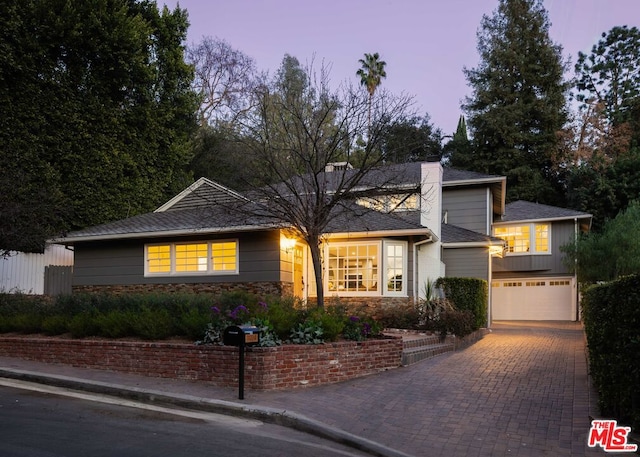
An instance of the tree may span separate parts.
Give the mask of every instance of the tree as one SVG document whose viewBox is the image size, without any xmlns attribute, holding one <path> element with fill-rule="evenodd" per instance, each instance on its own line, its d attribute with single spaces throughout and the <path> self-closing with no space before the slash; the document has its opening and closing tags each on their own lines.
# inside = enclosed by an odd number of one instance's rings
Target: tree
<svg viewBox="0 0 640 457">
<path fill-rule="evenodd" d="M 194 89 L 200 96 L 202 102 L 200 106 L 199 117 L 201 125 L 210 124 L 216 121 L 232 123 L 237 116 L 250 108 L 251 100 L 250 96 L 259 79 L 254 60 L 240 51 L 233 48 L 225 40 L 209 37 L 205 37 L 199 44 L 187 47 L 186 60 L 195 68 L 195 76 L 193 84 Z"/>
<path fill-rule="evenodd" d="M 565 94 L 567 86 L 563 79 L 564 68 L 560 46 L 553 43 L 549 36 L 549 20 L 540 0 L 501 0 L 492 16 L 483 16 L 478 35 L 479 67 L 463 70 L 473 93 L 463 104 L 473 136 L 473 147 L 467 162 L 473 171 L 507 176 L 508 200 L 523 199 L 554 204 L 560 188 L 551 159 L 558 145 L 557 133 L 562 129 L 567 119 Z"/>
<path fill-rule="evenodd" d="M 379 60 L 380 57 L 378 53 L 371 54 L 365 53 L 364 55 L 364 59 L 358 59 L 361 67 L 356 73 L 361 79 L 361 85 L 365 87 L 369 95 L 369 110 L 368 114 L 369 126 L 371 123 L 371 110 L 373 97 L 383 78 L 387 77 L 385 69 L 386 62 Z"/>
<path fill-rule="evenodd" d="M 606 116 L 609 121 L 615 125 L 627 122 L 630 118 L 632 105 L 640 95 L 640 31 L 637 27 L 615 26 L 607 33 L 602 33 L 602 39 L 592 47 L 590 55 L 580 52 L 575 66 L 576 78 L 576 99 L 582 103 L 583 110 L 587 109 L 594 104 L 603 103 Z"/>
<path fill-rule="evenodd" d="M 600 230 L 606 220 L 614 217 L 639 195 L 637 171 L 640 167 L 640 71 L 640 32 L 637 28 L 614 27 L 594 45 L 590 54 L 580 53 L 576 67 L 575 97 L 581 104 L 579 110 L 579 121 L 575 127 L 575 151 L 567 169 L 568 201 L 573 207 L 594 214 L 594 230 Z"/>
<path fill-rule="evenodd" d="M 561 248 L 565 255 L 565 264 L 573 271 L 577 266 L 578 280 L 582 283 L 592 283 L 613 280 L 625 275 L 640 274 L 640 202 L 634 201 L 629 204 L 628 208 L 606 222 L 601 232 L 592 232 L 573 243 L 566 245 Z"/>
<path fill-rule="evenodd" d="M 238 179 L 251 189 L 245 194 L 251 198 L 243 208 L 233 207 L 234 211 L 243 211 L 252 220 L 258 218 L 289 229 L 309 247 L 314 268 L 318 306 L 323 307 L 324 299 L 320 246 L 327 227 L 333 221 L 359 217 L 354 201 L 364 188 L 378 187 L 383 188 L 389 181 L 372 183 L 368 179 L 382 160 L 379 150 L 383 132 L 397 120 L 406 118 L 411 99 L 404 97 L 396 97 L 383 93 L 371 107 L 368 97 L 349 86 L 333 91 L 328 87 L 328 75 L 323 68 L 317 77 L 311 68 L 306 68 L 304 79 L 297 70 L 287 73 L 294 78 L 283 78 L 293 84 L 282 85 L 282 73 L 268 86 L 262 87 L 256 95 L 258 102 L 251 115 L 244 119 L 238 140 L 250 154 L 252 159 Z M 361 147 L 355 143 L 368 131 L 367 142 Z M 367 114 L 370 110 L 372 116 L 370 125 Z"/>
<path fill-rule="evenodd" d="M 67 230 L 89 226 L 151 210 L 162 199 L 174 194 L 190 181 L 185 169 L 189 156 L 188 142 L 194 129 L 197 100 L 191 89 L 192 69 L 184 62 L 182 45 L 188 25 L 186 11 L 178 9 L 171 12 L 165 7 L 161 13 L 154 2 L 95 0 L 77 2 L 8 0 L 0 6 L 0 101 L 4 111 L 0 121 L 0 166 L 29 185 L 8 195 L 15 219 L 1 219 L 0 225 L 12 223 L 30 229 L 23 232 L 29 239 L 17 244 L 3 240 L 0 248 L 9 250 L 29 246 L 43 246 L 45 239 Z M 41 226 L 31 227 L 35 218 Z"/>
<path fill-rule="evenodd" d="M 383 159 L 385 163 L 399 163 L 423 161 L 434 156 L 440 158 L 442 154 L 442 134 L 440 130 L 436 128 L 431 124 L 429 115 L 426 113 L 424 117 L 416 116 L 411 116 L 404 119 L 399 119 L 388 128 L 382 135 L 381 144 Z"/>
<path fill-rule="evenodd" d="M 450 141 L 444 145 L 443 150 L 444 160 L 445 164 L 458 168 L 465 169 L 469 168 L 472 165 L 467 162 L 471 155 L 471 143 L 468 137 L 468 135 L 465 117 L 460 115 L 456 130 L 452 136 Z"/>
</svg>

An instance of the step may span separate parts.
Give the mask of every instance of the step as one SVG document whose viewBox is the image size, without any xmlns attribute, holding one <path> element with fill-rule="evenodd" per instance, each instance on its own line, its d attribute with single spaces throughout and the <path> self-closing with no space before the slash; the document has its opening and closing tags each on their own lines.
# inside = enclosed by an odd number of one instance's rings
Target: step
<svg viewBox="0 0 640 457">
<path fill-rule="evenodd" d="M 454 345 L 451 343 L 442 343 L 438 342 L 438 343 L 405 348 L 402 353 L 402 365 L 405 366 L 413 364 L 425 359 L 431 358 L 441 354 L 454 351 Z M 437 341 L 440 341 L 439 337 Z"/>
</svg>

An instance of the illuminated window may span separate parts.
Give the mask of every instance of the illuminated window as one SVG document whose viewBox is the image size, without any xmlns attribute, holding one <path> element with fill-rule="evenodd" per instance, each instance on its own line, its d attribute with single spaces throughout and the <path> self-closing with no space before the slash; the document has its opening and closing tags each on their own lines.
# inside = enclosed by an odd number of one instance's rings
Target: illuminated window
<svg viewBox="0 0 640 457">
<path fill-rule="evenodd" d="M 528 224 L 524 225 L 500 226 L 494 228 L 494 235 L 506 241 L 506 254 L 544 254 L 550 252 L 550 245 L 549 241 L 550 235 L 550 226 L 547 224 Z"/>
<path fill-rule="evenodd" d="M 388 244 L 385 246 L 386 250 L 386 269 L 385 267 L 387 283 L 386 284 L 386 292 L 403 292 L 404 254 L 404 246 L 401 244 Z"/>
<path fill-rule="evenodd" d="M 181 272 L 208 271 L 208 266 L 207 260 L 208 258 L 208 244 L 204 243 L 199 244 L 177 244 L 175 247 L 175 272 Z"/>
<path fill-rule="evenodd" d="M 147 268 L 149 273 L 169 273 L 171 269 L 170 249 L 170 245 L 156 245 L 147 247 Z"/>
<path fill-rule="evenodd" d="M 327 280 L 326 288 L 328 292 L 340 295 L 387 295 L 406 296 L 407 258 L 407 242 L 386 241 L 380 242 L 366 242 L 332 243 L 325 247 L 325 272 Z"/>
<path fill-rule="evenodd" d="M 371 197 L 364 197 L 357 200 L 357 203 L 362 206 L 386 213 L 397 211 L 409 211 L 418 209 L 419 200 L 417 194 L 396 194 L 394 195 L 383 195 Z"/>
<path fill-rule="evenodd" d="M 234 274 L 238 272 L 238 242 L 234 240 L 191 243 L 175 243 L 159 245 L 145 245 L 145 275 L 159 275 L 157 276 L 200 274 Z"/>
<path fill-rule="evenodd" d="M 211 243 L 212 253 L 212 270 L 218 272 L 232 272 L 237 270 L 237 242 L 233 241 L 227 241 L 223 242 L 217 242 Z"/>
</svg>

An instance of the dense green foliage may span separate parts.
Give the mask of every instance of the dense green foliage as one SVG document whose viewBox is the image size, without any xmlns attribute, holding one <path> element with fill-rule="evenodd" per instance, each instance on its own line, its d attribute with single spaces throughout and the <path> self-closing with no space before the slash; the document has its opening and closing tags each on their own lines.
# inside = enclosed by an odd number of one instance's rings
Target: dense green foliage
<svg viewBox="0 0 640 457">
<path fill-rule="evenodd" d="M 0 124 L 0 187 L 3 196 L 0 210 L 11 216 L 0 219 L 0 250 L 42 250 L 45 238 L 60 234 L 64 230 L 86 227 L 150 210 L 188 184 L 190 178 L 184 171 L 189 155 L 188 142 L 195 126 L 196 98 L 190 87 L 194 71 L 184 62 L 182 45 L 188 25 L 186 12 L 180 9 L 159 11 L 155 2 L 126 0 L 90 0 L 79 2 L 52 0 L 9 0 L 0 4 L 0 105 L 4 106 Z"/>
<path fill-rule="evenodd" d="M 263 300 L 244 292 L 234 292 L 214 296 L 199 294 L 84 294 L 62 295 L 55 298 L 17 294 L 0 294 L 0 333 L 43 333 L 47 335 L 69 335 L 75 338 L 96 336 L 110 338 L 140 338 L 148 340 L 160 340 L 174 337 L 190 339 L 202 343 L 221 344 L 225 327 L 232 325 L 254 324 L 262 330 L 261 345 L 266 346 L 280 345 L 283 341 L 302 344 L 315 344 L 326 341 L 335 341 L 341 337 L 358 341 L 379 335 L 383 328 L 361 309 L 349 308 L 338 303 L 326 309 L 303 309 L 291 298 L 269 297 Z"/>
<path fill-rule="evenodd" d="M 560 247 L 565 254 L 566 266 L 573 272 L 577 267 L 578 280 L 582 283 L 594 283 L 600 281 L 608 281 L 632 274 L 640 274 L 640 201 L 634 201 L 628 208 L 613 219 L 606 222 L 601 232 L 592 232 L 577 240 L 577 244 L 573 243 Z"/>
<path fill-rule="evenodd" d="M 589 351 L 590 373 L 599 394 L 599 404 L 603 417 L 613 417 L 636 430 L 640 427 L 640 392 L 637 388 L 640 384 L 640 275 L 633 275 L 603 285 L 593 286 L 584 293 L 582 301 L 582 312 Z"/>
<path fill-rule="evenodd" d="M 552 158 L 555 154 L 558 144 L 557 132 L 562 129 L 567 119 L 565 91 L 567 87 L 563 80 L 564 67 L 560 47 L 552 42 L 549 36 L 549 20 L 540 0 L 501 0 L 492 16 L 484 16 L 478 34 L 478 50 L 481 61 L 475 69 L 465 69 L 465 75 L 473 92 L 463 105 L 473 137 L 473 147 L 469 154 L 455 151 L 451 156 L 451 166 L 507 177 L 507 200 L 521 199 L 543 203 L 557 204 L 559 185 L 554 171 Z"/>
<path fill-rule="evenodd" d="M 460 311 L 470 311 L 473 316 L 473 321 L 472 328 L 475 330 L 487 326 L 488 300 L 488 286 L 486 281 L 480 279 L 474 278 L 443 277 L 438 279 L 435 286 L 443 289 L 446 299 L 452 302 L 456 309 Z"/>
</svg>

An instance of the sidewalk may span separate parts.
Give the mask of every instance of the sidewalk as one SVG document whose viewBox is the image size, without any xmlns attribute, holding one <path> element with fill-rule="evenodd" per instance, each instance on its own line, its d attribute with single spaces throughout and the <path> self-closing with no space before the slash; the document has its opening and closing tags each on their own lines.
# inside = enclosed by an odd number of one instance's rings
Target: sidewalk
<svg viewBox="0 0 640 457">
<path fill-rule="evenodd" d="M 245 400 L 238 400 L 238 389 L 216 387 L 205 383 L 143 377 L 99 370 L 90 370 L 0 357 L 0 377 L 21 379 L 135 399 L 236 415 L 249 416 L 315 433 L 381 456 L 541 456 L 588 456 L 605 454 L 587 447 L 586 441 L 594 406 L 587 374 L 584 335 L 580 323 L 511 323 L 495 323 L 491 333 L 467 349 L 442 355 L 410 366 L 342 383 L 294 390 L 265 392 L 245 391 Z"/>
</svg>

